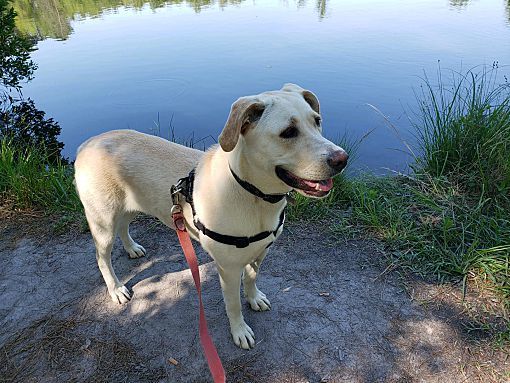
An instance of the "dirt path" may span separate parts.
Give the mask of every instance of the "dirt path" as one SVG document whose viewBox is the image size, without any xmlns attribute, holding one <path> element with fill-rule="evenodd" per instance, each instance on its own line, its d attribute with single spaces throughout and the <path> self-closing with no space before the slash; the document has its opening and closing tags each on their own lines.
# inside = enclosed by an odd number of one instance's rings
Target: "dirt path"
<svg viewBox="0 0 510 383">
<path fill-rule="evenodd" d="M 381 252 L 374 243 L 359 241 L 336 242 L 317 225 L 289 224 L 266 258 L 258 285 L 270 298 L 273 310 L 262 313 L 252 312 L 244 305 L 245 318 L 255 332 L 257 344 L 253 351 L 241 351 L 231 341 L 216 270 L 205 254 L 199 249 L 206 311 L 211 332 L 225 366 L 229 382 L 502 382 L 510 378 L 510 362 L 504 352 L 495 350 L 481 335 L 477 338 L 465 331 L 469 320 L 460 308 L 435 298 L 439 286 L 403 280 L 395 272 L 385 272 Z M 174 234 L 164 227 L 148 219 L 134 224 L 134 237 L 148 249 L 148 257 L 131 261 L 117 242 L 113 255 L 116 272 L 134 292 L 134 300 L 123 306 L 111 302 L 96 265 L 93 245 L 89 234 L 71 234 L 48 238 L 19 235 L 19 231 L 3 229 L 0 242 L 0 382 L 205 382 L 210 380 L 198 339 L 196 294 Z M 413 299 L 413 288 L 423 299 L 419 302 Z M 170 363 L 169 358 L 176 359 L 178 365 Z"/>
</svg>

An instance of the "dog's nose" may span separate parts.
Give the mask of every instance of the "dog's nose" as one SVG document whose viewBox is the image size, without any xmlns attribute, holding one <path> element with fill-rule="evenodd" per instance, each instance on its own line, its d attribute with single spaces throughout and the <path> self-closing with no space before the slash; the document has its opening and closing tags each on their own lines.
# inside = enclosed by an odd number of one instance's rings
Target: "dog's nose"
<svg viewBox="0 0 510 383">
<path fill-rule="evenodd" d="M 339 172 L 340 171 L 347 165 L 348 158 L 348 154 L 343 150 L 338 150 L 333 152 L 332 152 L 327 159 L 327 162 L 330 167 Z"/>
</svg>

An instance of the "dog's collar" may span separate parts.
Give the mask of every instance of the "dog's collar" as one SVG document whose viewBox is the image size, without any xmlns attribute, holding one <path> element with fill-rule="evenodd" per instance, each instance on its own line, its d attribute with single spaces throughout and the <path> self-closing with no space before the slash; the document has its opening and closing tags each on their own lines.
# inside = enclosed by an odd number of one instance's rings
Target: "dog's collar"
<svg viewBox="0 0 510 383">
<path fill-rule="evenodd" d="M 234 178 L 245 190 L 269 203 L 274 204 L 281 201 L 288 196 L 288 193 L 282 194 L 266 194 L 262 192 L 262 191 L 252 184 L 246 181 L 241 179 L 233 170 L 229 164 L 229 168 Z"/>
</svg>

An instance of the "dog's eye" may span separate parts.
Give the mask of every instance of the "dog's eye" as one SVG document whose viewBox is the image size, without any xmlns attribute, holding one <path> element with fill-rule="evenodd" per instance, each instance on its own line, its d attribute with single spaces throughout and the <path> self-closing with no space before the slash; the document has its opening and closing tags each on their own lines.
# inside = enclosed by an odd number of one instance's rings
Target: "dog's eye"
<svg viewBox="0 0 510 383">
<path fill-rule="evenodd" d="M 317 117 L 319 116 L 315 117 L 315 120 L 316 126 L 320 126 L 321 122 L 321 117 Z"/>
<path fill-rule="evenodd" d="M 286 139 L 297 137 L 299 132 L 298 133 L 298 129 L 294 126 L 289 126 L 289 127 L 284 130 L 284 131 L 280 133 L 280 137 Z"/>
</svg>

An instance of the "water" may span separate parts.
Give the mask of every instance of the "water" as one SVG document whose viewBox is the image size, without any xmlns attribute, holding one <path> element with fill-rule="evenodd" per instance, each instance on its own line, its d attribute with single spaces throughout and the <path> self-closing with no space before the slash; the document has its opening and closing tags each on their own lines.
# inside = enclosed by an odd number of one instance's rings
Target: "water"
<svg viewBox="0 0 510 383">
<path fill-rule="evenodd" d="M 61 124 L 66 156 L 74 157 L 77 146 L 90 136 L 112 129 L 130 128 L 145 132 L 155 131 L 157 124 L 161 136 L 168 137 L 172 132 L 180 140 L 207 138 L 201 143 L 207 146 L 214 142 L 226 121 L 230 106 L 238 97 L 280 88 L 284 82 L 294 82 L 316 93 L 320 99 L 326 137 L 336 140 L 344 134 L 359 138 L 370 132 L 358 150 L 357 166 L 378 171 L 385 169 L 404 169 L 411 158 L 395 132 L 388 127 L 383 117 L 367 104 L 372 104 L 391 120 L 404 139 L 413 142 L 412 126 L 409 120 L 415 107 L 414 91 L 419 89 L 425 71 L 433 79 L 439 66 L 458 70 L 499 62 L 500 74 L 508 74 L 510 61 L 510 2 L 501 0 L 448 0 L 254 1 L 180 1 L 143 3 L 132 0 L 100 0 L 92 3 L 75 0 L 36 1 L 15 0 L 14 4 L 20 14 L 19 28 L 41 37 L 32 58 L 39 66 L 33 81 L 24 87 L 24 96 L 34 98 L 37 106 Z"/>
</svg>

